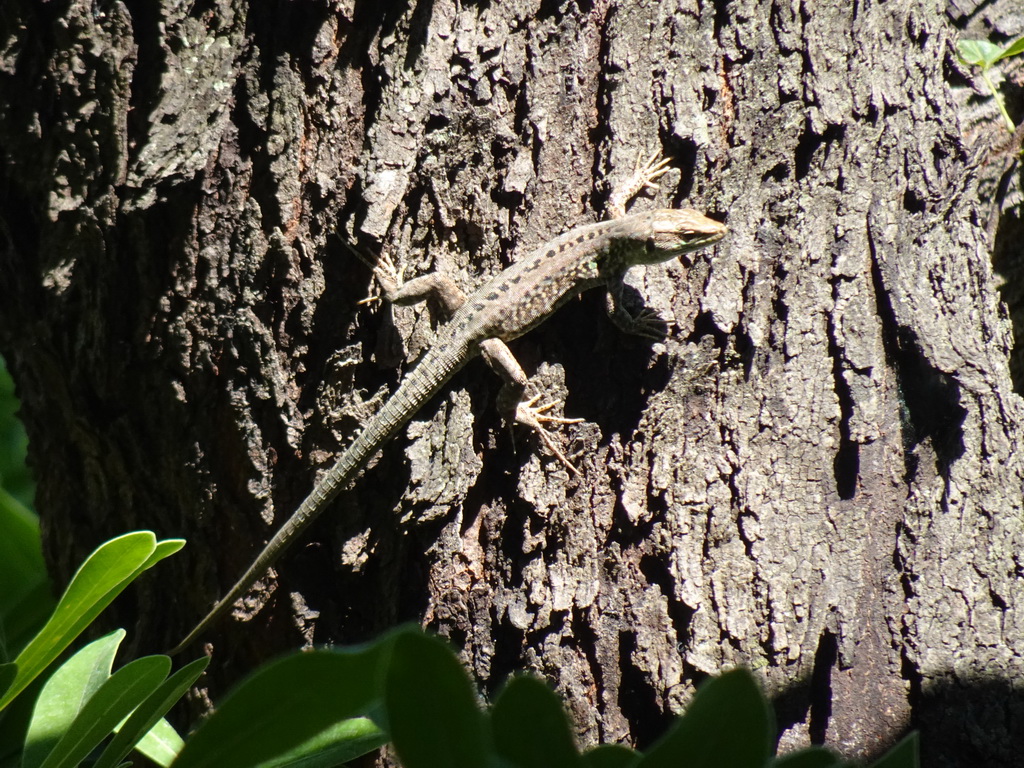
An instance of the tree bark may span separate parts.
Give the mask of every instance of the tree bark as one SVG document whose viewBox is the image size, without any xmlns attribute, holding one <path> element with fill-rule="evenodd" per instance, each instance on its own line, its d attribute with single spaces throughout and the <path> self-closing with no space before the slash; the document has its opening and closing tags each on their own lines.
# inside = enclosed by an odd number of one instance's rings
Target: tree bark
<svg viewBox="0 0 1024 768">
<path fill-rule="evenodd" d="M 776 705 L 783 749 L 822 742 L 855 759 L 879 754 L 909 727 L 922 729 L 925 765 L 1011 764 L 1021 723 L 1024 659 L 1021 404 L 1009 375 L 1010 327 L 993 283 L 983 216 L 948 74 L 959 72 L 941 2 L 823 4 L 672 2 L 246 4 L 48 4 L 10 0 L 0 9 L 3 155 L 0 342 L 21 390 L 48 556 L 62 581 L 99 541 L 138 527 L 189 543 L 119 603 L 106 624 L 130 625 L 140 652 L 170 647 L 237 577 L 430 341 L 433 329 L 422 309 L 364 306 L 372 276 L 345 243 L 393 256 L 409 277 L 439 268 L 470 287 L 563 230 L 599 218 L 610 184 L 654 152 L 676 159 L 658 193 L 635 207 L 691 205 L 727 222 L 731 232 L 707 260 L 638 270 L 631 283 L 671 326 L 664 343 L 640 344 L 603 321 L 601 297 L 585 296 L 513 346 L 538 389 L 583 422 L 558 434 L 583 476 L 573 478 L 528 434 L 504 430 L 493 406 L 499 382 L 479 363 L 463 370 L 208 640 L 216 662 L 194 702 L 200 710 L 258 661 L 289 647 L 364 639 L 401 620 L 416 620 L 454 641 L 485 694 L 522 667 L 548 677 L 568 702 L 582 742 L 651 743 L 705 677 L 737 664 L 755 668 Z"/>
</svg>

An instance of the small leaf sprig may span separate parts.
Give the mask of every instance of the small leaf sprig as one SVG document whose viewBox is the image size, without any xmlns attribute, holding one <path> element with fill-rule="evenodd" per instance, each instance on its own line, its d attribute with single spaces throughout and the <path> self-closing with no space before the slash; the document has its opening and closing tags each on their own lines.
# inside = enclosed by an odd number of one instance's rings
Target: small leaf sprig
<svg viewBox="0 0 1024 768">
<path fill-rule="evenodd" d="M 1009 115 L 1001 95 L 989 76 L 989 70 L 999 61 L 1008 57 L 1024 53 L 1024 36 L 1001 46 L 984 40 L 961 40 L 957 45 L 959 57 L 965 64 L 979 66 L 981 76 L 993 97 L 1007 127 L 1011 134 L 1017 129 Z"/>
</svg>

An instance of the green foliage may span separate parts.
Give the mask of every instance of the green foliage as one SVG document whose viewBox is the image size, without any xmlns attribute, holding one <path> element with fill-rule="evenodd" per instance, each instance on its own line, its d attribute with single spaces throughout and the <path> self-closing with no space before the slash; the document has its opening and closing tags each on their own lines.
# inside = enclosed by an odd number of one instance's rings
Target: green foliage
<svg viewBox="0 0 1024 768">
<path fill-rule="evenodd" d="M 688 755 L 688 765 L 698 768 L 727 765 L 737 768 L 753 768 L 765 765 L 773 750 L 774 722 L 767 703 L 760 694 L 750 673 L 743 669 L 726 673 L 703 687 L 686 712 L 638 764 L 648 768 L 667 768 L 678 765 L 682 755 Z"/>
<path fill-rule="evenodd" d="M 33 719 L 26 738 L 23 768 L 72 768 L 78 765 L 146 699 L 166 677 L 170 667 L 170 659 L 165 656 L 151 656 L 137 659 L 111 674 L 113 656 L 125 634 L 121 629 L 88 646 L 76 654 L 47 681 L 37 701 Z M 92 652 L 96 646 L 101 648 L 98 653 Z M 123 755 L 114 758 L 115 764 Z"/>
<path fill-rule="evenodd" d="M 838 757 L 828 750 L 820 747 L 812 747 L 776 759 L 772 764 L 773 768 L 839 768 L 842 764 Z M 916 763 L 901 763 L 898 765 L 916 765 Z M 880 763 L 876 763 L 874 768 L 879 768 Z"/>
<path fill-rule="evenodd" d="M 14 391 L 14 385 L 2 357 L 0 357 L 0 484 L 14 499 L 21 508 L 29 509 L 34 491 L 34 486 L 25 461 L 27 446 L 27 437 L 23 426 L 16 415 L 19 407 Z"/>
<path fill-rule="evenodd" d="M 111 673 L 114 657 L 125 633 L 120 629 L 78 650 L 40 685 L 51 665 L 107 605 L 142 572 L 183 546 L 180 540 L 157 541 L 152 532 L 144 531 L 123 535 L 100 546 L 79 569 L 48 619 L 12 662 L 0 665 L 0 714 L 5 715 L 0 733 L 6 748 L 0 755 L 12 764 L 19 754 L 10 746 L 16 741 L 24 743 L 19 756 L 21 768 L 71 768 L 84 762 L 111 733 L 115 734 L 94 764 L 100 768 L 114 768 L 134 747 L 161 765 L 168 766 L 181 748 L 181 740 L 162 717 L 193 684 L 208 664 L 208 659 L 199 659 L 169 678 L 170 658 L 158 655 L 138 659 Z"/>
<path fill-rule="evenodd" d="M 163 718 L 169 710 L 193 685 L 209 664 L 210 658 L 204 657 L 195 660 L 152 688 L 151 692 L 119 727 L 115 736 L 93 768 L 114 768 L 134 747 L 160 765 L 168 765 L 180 751 L 183 745 L 181 738 Z M 148 658 L 166 659 L 165 655 Z"/>
<path fill-rule="evenodd" d="M 300 757 L 305 765 L 333 765 L 377 748 L 384 743 L 380 730 L 364 717 L 373 710 L 377 702 L 378 674 L 390 640 L 386 639 L 369 646 L 347 650 L 317 651 L 294 654 L 261 667 L 232 692 L 214 714 L 196 730 L 174 764 L 175 768 L 244 768 L 284 764 L 274 758 L 290 752 L 293 766 Z M 341 757 L 330 762 L 311 762 L 324 748 Z M 334 728 L 344 722 L 344 728 Z"/>
<path fill-rule="evenodd" d="M 528 677 L 511 678 L 489 711 L 482 709 L 470 678 L 447 645 L 415 628 L 401 628 L 366 646 L 296 653 L 257 669 L 184 744 L 162 717 L 203 672 L 209 659 L 196 660 L 168 678 L 170 659 L 161 655 L 142 657 L 112 673 L 114 657 L 125 633 L 119 629 L 83 647 L 48 677 L 37 696 L 30 686 L 103 608 L 141 572 L 181 547 L 181 541 L 158 541 L 151 532 L 134 532 L 105 543 L 84 562 L 47 623 L 10 664 L 0 665 L 0 710 L 30 692 L 35 702 L 24 736 L 20 764 L 25 768 L 72 768 L 87 761 L 99 768 L 116 768 L 133 747 L 160 765 L 178 768 L 277 768 L 281 767 L 328 768 L 390 743 L 405 768 L 532 768 L 539 765 L 572 768 L 658 768 L 678 765 L 795 768 L 826 768 L 840 763 L 832 754 L 818 747 L 775 760 L 772 714 L 749 671 L 732 670 L 702 685 L 686 712 L 645 755 L 615 744 L 579 752 L 561 702 L 542 682 Z M 914 768 L 917 764 L 916 741 L 909 738 L 876 764 L 876 768 Z"/>
<path fill-rule="evenodd" d="M 46 619 L 54 605 L 50 584 L 41 549 L 38 522 L 33 514 L 4 489 L 0 487 L 0 583 L 4 587 L 0 592 L 0 661 L 7 661 L 16 650 L 23 646 Z"/>
<path fill-rule="evenodd" d="M 238 687 L 187 743 L 172 768 L 276 766 L 288 765 L 331 766 L 389 742 L 404 767 L 534 768 L 538 766 L 577 768 L 655 768 L 659 766 L 718 766 L 770 768 L 827 768 L 842 764 L 832 752 L 816 747 L 780 758 L 774 756 L 774 728 L 771 712 L 752 675 L 745 670 L 732 670 L 702 685 L 685 713 L 645 755 L 613 744 L 580 752 L 574 742 L 570 723 L 558 698 L 542 682 L 525 676 L 510 680 L 489 710 L 482 709 L 468 675 L 448 646 L 414 628 L 401 628 L 366 646 L 349 650 L 320 650 L 292 655 L 260 669 Z M 911 736 L 875 764 L 875 768 L 913 768 L 917 765 L 916 738 Z M 318 746 L 307 736 L 336 716 L 351 730 L 326 734 Z M 325 745 L 333 750 L 329 757 L 322 750 Z"/>
<path fill-rule="evenodd" d="M 78 570 L 46 624 L 19 654 L 13 663 L 16 672 L 10 685 L 0 696 L 0 710 L 7 706 L 28 684 L 43 672 L 123 589 L 141 573 L 165 557 L 177 551 L 184 543 L 180 540 L 169 540 L 158 542 L 152 532 L 141 531 L 124 535 L 107 542 L 97 549 Z M 11 674 L 6 671 L 7 665 L 1 665 L 0 674 Z"/>
<path fill-rule="evenodd" d="M 0 357 L 0 582 L 3 586 L 0 592 L 0 662 L 9 660 L 12 649 L 20 648 L 44 622 L 54 604 L 41 550 L 38 519 L 28 506 L 34 490 L 25 463 L 27 441 L 23 427 L 15 415 L 19 405 L 14 396 L 14 386 Z"/>
<path fill-rule="evenodd" d="M 608 745 L 599 745 L 587 751 L 582 757 L 582 764 L 588 768 L 623 768 L 634 765 L 640 754 L 622 745 L 610 744 Z"/>
<path fill-rule="evenodd" d="M 493 737 L 496 750 L 518 765 L 543 765 L 547 763 L 569 767 L 582 767 L 584 763 L 575 746 L 573 735 L 560 700 L 543 682 L 531 677 L 522 676 L 513 678 L 507 683 L 495 701 L 491 712 Z M 631 750 L 627 750 L 617 758 L 630 762 L 636 754 Z M 616 760 L 614 754 L 597 759 Z"/>
<path fill-rule="evenodd" d="M 982 77 L 986 85 L 994 99 L 1008 129 L 1012 133 L 1016 128 L 1006 109 L 1002 96 L 989 77 L 989 71 L 999 60 L 1024 53 L 1024 36 L 1003 46 L 999 46 L 984 40 L 963 40 L 958 43 L 958 53 L 961 60 L 966 64 L 978 66 Z"/>
<path fill-rule="evenodd" d="M 468 768 L 497 764 L 487 721 L 477 704 L 474 689 L 466 673 L 450 649 L 440 641 L 413 630 L 397 633 L 391 642 L 391 652 L 386 658 L 387 666 L 381 671 L 384 683 L 381 693 L 386 720 L 384 725 L 405 768 Z"/>
</svg>

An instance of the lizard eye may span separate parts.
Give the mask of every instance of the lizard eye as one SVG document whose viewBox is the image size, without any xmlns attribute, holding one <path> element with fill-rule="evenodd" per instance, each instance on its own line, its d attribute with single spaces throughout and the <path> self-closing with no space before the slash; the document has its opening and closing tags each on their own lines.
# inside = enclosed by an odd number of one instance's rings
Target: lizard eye
<svg viewBox="0 0 1024 768">
<path fill-rule="evenodd" d="M 649 254 L 653 252 L 658 248 L 655 238 L 651 237 L 646 240 L 646 250 Z"/>
</svg>

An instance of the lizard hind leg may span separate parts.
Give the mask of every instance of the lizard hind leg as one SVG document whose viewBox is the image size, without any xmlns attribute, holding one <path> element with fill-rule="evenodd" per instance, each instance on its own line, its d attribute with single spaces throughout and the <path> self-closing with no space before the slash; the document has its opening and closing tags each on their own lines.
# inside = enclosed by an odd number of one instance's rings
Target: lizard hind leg
<svg viewBox="0 0 1024 768">
<path fill-rule="evenodd" d="M 492 338 L 481 343 L 481 352 L 486 362 L 502 378 L 504 383 L 498 396 L 498 408 L 507 423 L 516 423 L 528 427 L 534 431 L 551 454 L 555 456 L 572 475 L 580 476 L 580 472 L 576 468 L 556 445 L 550 433 L 543 425 L 544 423 L 565 424 L 581 423 L 583 419 L 570 419 L 548 415 L 546 412 L 557 405 L 559 401 L 555 400 L 540 406 L 533 405 L 540 399 L 541 394 L 525 401 L 524 394 L 529 380 L 509 349 L 501 340 Z"/>
</svg>

